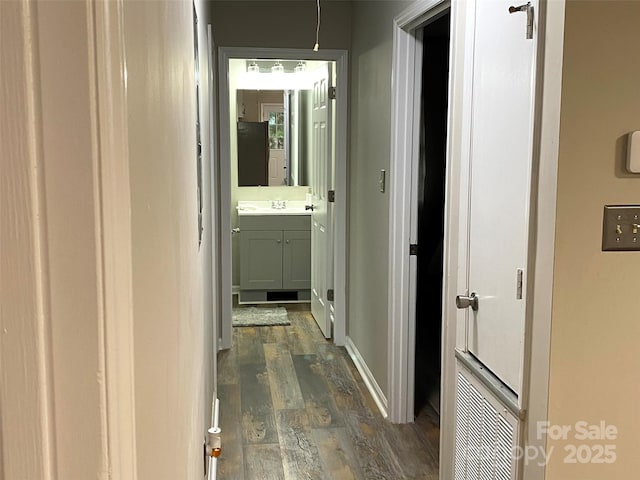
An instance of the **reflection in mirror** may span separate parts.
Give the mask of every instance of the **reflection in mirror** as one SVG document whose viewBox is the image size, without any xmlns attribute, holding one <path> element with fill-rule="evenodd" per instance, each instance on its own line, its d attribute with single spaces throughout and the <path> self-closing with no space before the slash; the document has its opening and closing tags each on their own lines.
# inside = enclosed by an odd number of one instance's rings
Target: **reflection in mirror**
<svg viewBox="0 0 640 480">
<path fill-rule="evenodd" d="M 308 150 L 310 130 L 311 99 L 310 90 L 237 90 L 236 100 L 237 104 L 238 178 L 238 186 L 308 186 L 310 182 L 309 154 Z"/>
</svg>

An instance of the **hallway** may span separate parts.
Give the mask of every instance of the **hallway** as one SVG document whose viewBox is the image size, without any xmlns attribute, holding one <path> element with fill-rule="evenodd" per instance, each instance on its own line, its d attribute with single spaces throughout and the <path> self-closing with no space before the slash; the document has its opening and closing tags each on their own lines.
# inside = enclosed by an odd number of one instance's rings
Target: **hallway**
<svg viewBox="0 0 640 480">
<path fill-rule="evenodd" d="M 438 420 L 435 414 L 418 419 L 414 425 L 392 425 L 383 419 L 345 350 L 326 342 L 308 310 L 296 306 L 287 306 L 291 326 L 233 328 L 233 348 L 219 353 L 218 381 L 223 439 L 223 448 L 218 467 L 218 479 L 257 479 L 422 479 L 433 480 L 438 478 Z"/>
</svg>

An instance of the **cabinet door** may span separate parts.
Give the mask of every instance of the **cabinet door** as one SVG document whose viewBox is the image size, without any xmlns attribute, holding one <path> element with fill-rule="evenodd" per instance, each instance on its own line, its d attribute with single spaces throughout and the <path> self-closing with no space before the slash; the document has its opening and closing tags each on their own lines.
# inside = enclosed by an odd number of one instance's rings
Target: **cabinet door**
<svg viewBox="0 0 640 480">
<path fill-rule="evenodd" d="M 270 290 L 282 288 L 282 231 L 240 231 L 240 289 L 245 290 Z"/>
<path fill-rule="evenodd" d="M 283 234 L 284 238 L 283 259 L 283 288 L 290 290 L 302 290 L 311 288 L 311 231 L 285 231 Z"/>
</svg>

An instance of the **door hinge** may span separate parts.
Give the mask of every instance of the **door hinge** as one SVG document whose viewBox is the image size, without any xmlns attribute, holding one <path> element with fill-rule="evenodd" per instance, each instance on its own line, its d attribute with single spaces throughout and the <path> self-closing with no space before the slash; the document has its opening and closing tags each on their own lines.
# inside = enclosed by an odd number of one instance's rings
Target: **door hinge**
<svg viewBox="0 0 640 480">
<path fill-rule="evenodd" d="M 534 8 L 531 4 L 531 1 L 526 4 L 522 5 L 516 7 L 511 5 L 507 11 L 511 14 L 519 12 L 526 12 L 527 16 L 526 27 L 526 39 L 533 39 L 534 21 Z"/>
<path fill-rule="evenodd" d="M 416 244 L 412 244 L 410 245 L 409 254 L 412 256 L 417 256 L 418 252 L 418 245 Z"/>
<path fill-rule="evenodd" d="M 521 300 L 523 297 L 523 276 L 524 272 L 523 269 L 517 269 L 517 280 L 516 295 L 516 299 Z"/>
<path fill-rule="evenodd" d="M 328 193 L 328 202 L 333 203 L 335 202 L 335 190 L 329 190 Z"/>
<path fill-rule="evenodd" d="M 328 92 L 329 99 L 334 100 L 336 99 L 336 87 L 329 87 Z"/>
<path fill-rule="evenodd" d="M 328 301 L 334 301 L 334 289 L 329 289 L 328 288 L 326 297 Z"/>
</svg>

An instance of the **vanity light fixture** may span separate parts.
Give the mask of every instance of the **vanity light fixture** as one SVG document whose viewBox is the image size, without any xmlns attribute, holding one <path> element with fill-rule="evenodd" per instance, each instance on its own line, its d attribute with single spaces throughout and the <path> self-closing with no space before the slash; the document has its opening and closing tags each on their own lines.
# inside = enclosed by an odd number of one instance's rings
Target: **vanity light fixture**
<svg viewBox="0 0 640 480">
<path fill-rule="evenodd" d="M 301 73 L 306 71 L 306 63 L 303 61 L 299 61 L 297 65 L 295 66 L 294 71 L 297 73 Z"/>
<path fill-rule="evenodd" d="M 255 61 L 253 61 L 248 65 L 247 70 L 247 72 L 250 73 L 259 73 L 259 67 Z"/>
<path fill-rule="evenodd" d="M 279 74 L 284 73 L 284 66 L 279 62 L 281 61 L 277 60 L 276 61 L 272 67 L 271 68 L 271 72 L 275 74 Z"/>
</svg>

